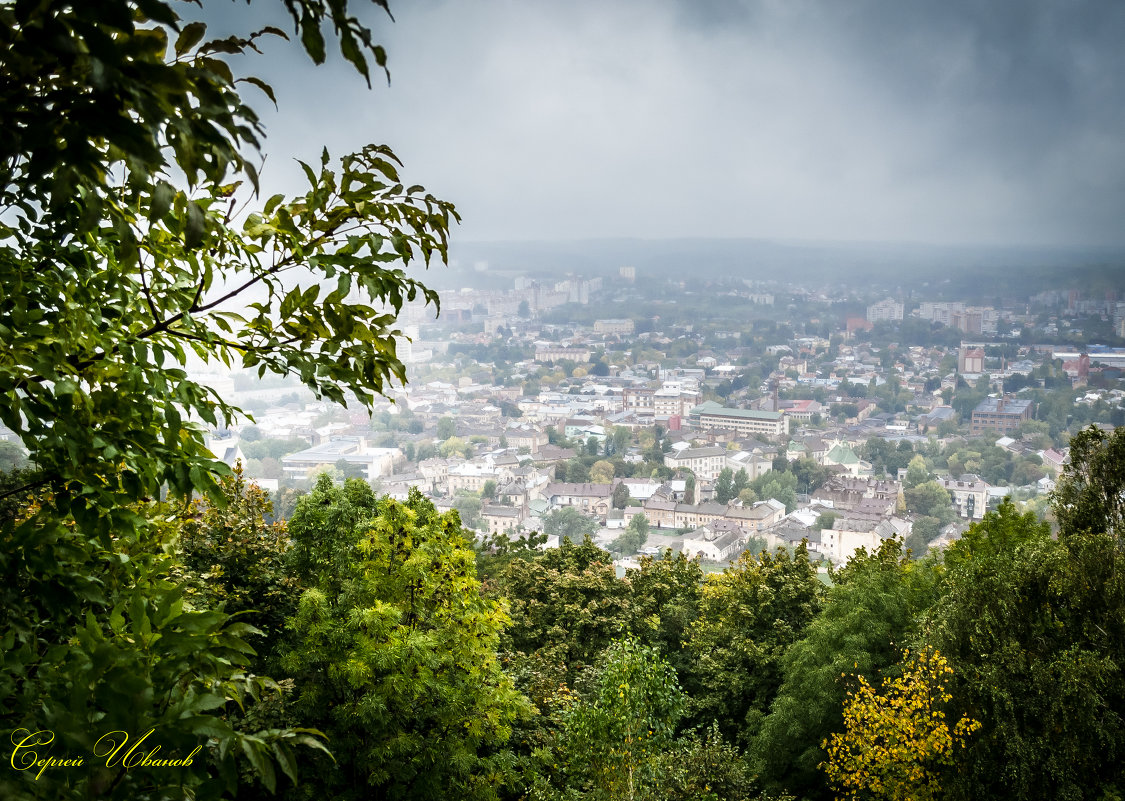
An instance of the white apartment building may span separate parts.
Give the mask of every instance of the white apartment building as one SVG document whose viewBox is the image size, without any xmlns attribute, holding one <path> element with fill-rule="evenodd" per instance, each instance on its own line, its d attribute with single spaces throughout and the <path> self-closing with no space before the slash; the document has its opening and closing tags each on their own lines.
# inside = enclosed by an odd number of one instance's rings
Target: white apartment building
<svg viewBox="0 0 1125 801">
<path fill-rule="evenodd" d="M 665 466 L 674 469 L 690 469 L 697 478 L 709 481 L 716 479 L 721 471 L 726 465 L 726 449 L 720 446 L 709 446 L 700 448 L 686 448 L 682 450 L 665 454 L 664 461 Z"/>
<path fill-rule="evenodd" d="M 891 298 L 888 298 L 867 307 L 867 320 L 872 323 L 877 322 L 899 321 L 903 320 L 904 314 L 904 304 Z"/>
</svg>

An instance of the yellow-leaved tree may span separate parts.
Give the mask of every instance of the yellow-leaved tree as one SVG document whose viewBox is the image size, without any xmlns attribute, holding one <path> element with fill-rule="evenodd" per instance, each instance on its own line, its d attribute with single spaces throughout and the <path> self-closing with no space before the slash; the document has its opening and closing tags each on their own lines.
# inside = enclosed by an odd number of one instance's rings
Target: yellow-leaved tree
<svg viewBox="0 0 1125 801">
<path fill-rule="evenodd" d="M 904 670 L 900 677 L 883 682 L 880 694 L 860 675 L 858 688 L 849 694 L 844 705 L 845 732 L 831 735 L 822 745 L 829 756 L 821 765 L 832 785 L 843 799 L 871 798 L 892 801 L 930 801 L 939 795 L 937 767 L 950 764 L 953 750 L 982 725 L 977 721 L 963 716 L 951 729 L 941 708 L 952 698 L 946 687 L 952 669 L 938 651 L 926 648 L 916 653 L 904 652 Z"/>
</svg>

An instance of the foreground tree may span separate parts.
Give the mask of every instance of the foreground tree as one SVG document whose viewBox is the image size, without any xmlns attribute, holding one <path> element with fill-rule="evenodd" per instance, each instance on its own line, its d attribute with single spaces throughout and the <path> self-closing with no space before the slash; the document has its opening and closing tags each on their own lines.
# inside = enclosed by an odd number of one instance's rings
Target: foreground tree
<svg viewBox="0 0 1125 801">
<path fill-rule="evenodd" d="M 629 587 L 617 578 L 610 555 L 587 538 L 580 546 L 566 540 L 534 559 L 513 561 L 499 583 L 499 591 L 510 601 L 512 624 L 503 635 L 502 646 L 515 661 L 528 666 L 520 685 L 537 702 L 554 691 L 561 681 L 570 684 L 583 669 L 593 664 L 612 640 L 625 632 L 629 603 Z"/>
<path fill-rule="evenodd" d="M 690 559 L 682 552 L 674 554 L 669 547 L 658 559 L 647 555 L 641 558 L 639 568 L 627 570 L 626 575 L 630 591 L 630 602 L 627 615 L 629 632 L 644 643 L 655 648 L 676 670 L 682 686 L 692 661 L 691 654 L 686 649 L 689 634 L 698 621 L 704 575 L 698 558 Z"/>
<path fill-rule="evenodd" d="M 331 541 L 331 552 L 321 559 L 291 625 L 293 641 L 282 659 L 298 687 L 294 710 L 300 720 L 313 722 L 329 735 L 335 759 L 319 765 L 314 780 L 297 789 L 299 797 L 367 798 L 371 792 L 386 798 L 493 798 L 510 770 L 510 758 L 503 750 L 515 721 L 530 710 L 501 671 L 496 654 L 500 633 L 509 620 L 499 603 L 482 598 L 474 561 L 455 512 L 441 515 L 414 489 L 405 504 L 386 498 L 377 501 L 365 483 L 352 481 L 344 491 L 322 476 L 314 492 L 302 500 L 290 525 L 295 541 L 311 543 Z M 343 529 L 324 537 L 324 511 L 337 504 L 343 507 L 337 518 Z M 351 514 L 356 508 L 373 510 L 350 527 Z"/>
<path fill-rule="evenodd" d="M 193 505 L 194 515 L 182 525 L 178 544 L 182 553 L 182 568 L 185 596 L 202 608 L 221 607 L 225 613 L 239 615 L 242 621 L 262 631 L 258 658 L 254 661 L 255 673 L 272 674 L 274 656 L 284 634 L 287 619 L 295 612 L 300 586 L 288 563 L 290 539 L 284 522 L 267 524 L 266 518 L 272 516 L 272 505 L 266 492 L 246 481 L 239 464 L 232 475 L 221 480 L 223 503 L 199 499 Z"/>
<path fill-rule="evenodd" d="M 835 583 L 826 593 L 821 611 L 780 660 L 781 683 L 750 749 L 753 762 L 767 789 L 783 790 L 813 798 L 824 798 L 823 778 L 817 766 L 826 758 L 821 742 L 843 728 L 842 710 L 851 675 L 875 676 L 898 662 L 901 646 L 918 632 L 920 615 L 932 605 L 940 593 L 939 573 L 932 562 L 911 562 L 897 541 L 888 539 L 876 553 L 858 552 L 845 567 L 833 574 Z"/>
<path fill-rule="evenodd" d="M 0 490 L 0 501 L 17 498 L 26 511 L 0 519 L 0 624 L 6 657 L 0 671 L 3 729 L 56 730 L 56 749 L 89 753 L 96 731 L 158 729 L 164 753 L 205 743 L 213 755 L 184 769 L 46 774 L 36 782 L 25 772 L 4 774 L 2 789 L 14 797 L 199 797 L 232 791 L 241 781 L 234 755 L 244 755 L 267 788 L 294 765 L 288 744 L 304 738 L 302 732 L 247 733 L 234 730 L 227 719 L 235 703 L 269 685 L 246 674 L 251 628 L 183 597 L 176 543 L 183 502 L 200 493 L 223 505 L 219 480 L 231 471 L 205 450 L 201 424 L 230 424 L 239 412 L 184 372 L 189 357 L 297 377 L 319 397 L 365 403 L 405 374 L 394 348 L 394 311 L 416 296 L 436 303 L 437 296 L 401 269 L 413 259 L 444 258 L 453 207 L 401 182 L 394 153 L 374 145 L 334 163 L 326 153 L 304 169 L 309 189 L 297 197 L 256 198 L 260 119 L 239 91 L 251 83 L 272 97 L 272 90 L 253 76 L 236 80 L 233 59 L 284 33 L 272 28 L 209 42 L 203 23 L 184 23 L 165 0 L 0 1 L 0 286 L 0 420 L 18 433 L 34 464 L 22 484 Z M 326 56 L 322 26 L 332 26 L 345 58 L 363 74 L 386 60 L 371 31 L 350 14 L 346 0 L 284 0 L 304 50 L 319 64 Z M 347 302 L 357 289 L 376 302 Z M 172 508 L 152 502 L 168 493 Z"/>
<path fill-rule="evenodd" d="M 746 554 L 720 574 L 711 574 L 703 586 L 698 620 L 688 635 L 687 648 L 694 661 L 685 684 L 692 695 L 692 718 L 703 726 L 716 721 L 727 740 L 745 743 L 753 740 L 781 682 L 781 659 L 792 644 L 797 641 L 820 610 L 823 587 L 803 545 L 791 556 L 780 548 L 775 554 L 763 553 L 756 557 Z"/>
<path fill-rule="evenodd" d="M 849 694 L 844 706 L 844 731 L 833 735 L 823 743 L 829 757 L 822 766 L 830 782 L 846 799 L 868 798 L 892 801 L 930 801 L 942 797 L 939 767 L 952 763 L 954 748 L 980 727 L 980 722 L 962 716 L 950 729 L 944 707 L 953 698 L 947 688 L 952 669 L 938 651 L 925 649 L 914 654 L 906 653 L 902 676 L 884 681 L 882 693 L 877 693 L 862 675 L 857 678 L 858 687 Z"/>
<path fill-rule="evenodd" d="M 602 800 L 649 797 L 649 786 L 659 775 L 659 754 L 670 745 L 685 701 L 674 671 L 655 650 L 630 639 L 613 642 L 606 651 L 598 667 L 593 689 L 588 698 L 577 698 L 564 714 L 558 749 L 559 783 L 582 792 L 585 798 Z"/>
<path fill-rule="evenodd" d="M 1099 799 L 1125 785 L 1125 718 L 1125 557 L 1112 534 L 1080 532 L 1052 539 L 1047 525 L 1005 503 L 997 512 L 991 512 L 947 553 L 948 591 L 927 617 L 926 640 L 941 651 L 953 669 L 954 708 L 981 721 L 982 727 L 956 759 L 956 768 L 942 781 L 950 799 Z"/>
</svg>

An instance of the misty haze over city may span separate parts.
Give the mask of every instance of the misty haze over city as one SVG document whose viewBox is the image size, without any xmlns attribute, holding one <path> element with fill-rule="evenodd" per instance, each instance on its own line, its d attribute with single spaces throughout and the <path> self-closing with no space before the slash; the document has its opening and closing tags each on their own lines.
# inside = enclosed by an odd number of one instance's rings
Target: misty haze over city
<svg viewBox="0 0 1125 801">
<path fill-rule="evenodd" d="M 395 7 L 396 24 L 369 13 L 389 51 L 390 87 L 376 74 L 372 91 L 332 52 L 326 69 L 311 70 L 292 49 L 270 45 L 254 68 L 276 87 L 281 112 L 264 116 L 269 129 L 266 184 L 289 185 L 298 176 L 289 159 L 316 157 L 308 142 L 340 154 L 372 141 L 391 144 L 420 183 L 456 203 L 465 220 L 454 241 L 565 240 L 600 238 L 732 238 L 1083 247 L 1121 246 L 1125 196 L 1125 7 L 1115 2 L 780 2 L 697 2 L 457 3 L 428 0 Z M 230 8 L 240 24 L 261 8 Z"/>
</svg>

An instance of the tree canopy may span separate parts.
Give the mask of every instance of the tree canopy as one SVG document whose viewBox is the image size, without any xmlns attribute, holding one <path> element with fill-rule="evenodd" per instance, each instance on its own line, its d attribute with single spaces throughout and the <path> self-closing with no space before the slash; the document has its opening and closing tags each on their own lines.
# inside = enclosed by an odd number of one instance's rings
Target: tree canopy
<svg viewBox="0 0 1125 801">
<path fill-rule="evenodd" d="M 88 752 L 97 731 L 159 729 L 164 750 L 189 752 L 202 736 L 214 744 L 215 756 L 175 770 L 119 770 L 29 778 L 27 771 L 5 773 L 0 789 L 14 797 L 185 795 L 204 799 L 240 785 L 239 759 L 270 789 L 280 771 L 295 778 L 292 745 L 316 743 L 303 728 L 252 731 L 233 709 L 272 685 L 248 671 L 255 631 L 203 597 L 187 598 L 179 536 L 192 495 L 203 494 L 219 507 L 230 502 L 219 481 L 232 471 L 205 449 L 203 425 L 230 426 L 240 412 L 186 372 L 188 358 L 293 377 L 321 399 L 366 404 L 406 374 L 394 346 L 394 314 L 409 299 L 437 303 L 437 296 L 404 269 L 413 261 L 445 260 L 454 207 L 405 182 L 393 151 L 373 144 L 338 159 L 313 151 L 302 165 L 308 188 L 295 196 L 258 196 L 263 125 L 252 103 L 274 95 L 267 83 L 237 70 L 268 41 L 288 39 L 286 31 L 271 27 L 214 40 L 203 23 L 184 21 L 166 0 L 102 0 L 30 3 L 1 0 L 0 10 L 0 306 L 0 421 L 17 433 L 34 466 L 0 491 L 0 500 L 15 499 L 22 512 L 0 519 L 0 565 L 5 661 L 0 671 L 4 729 L 57 730 L 60 748 Z M 365 77 L 386 66 L 386 53 L 344 0 L 282 0 L 302 49 L 316 64 L 325 61 L 329 29 L 344 57 Z"/>
</svg>

